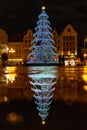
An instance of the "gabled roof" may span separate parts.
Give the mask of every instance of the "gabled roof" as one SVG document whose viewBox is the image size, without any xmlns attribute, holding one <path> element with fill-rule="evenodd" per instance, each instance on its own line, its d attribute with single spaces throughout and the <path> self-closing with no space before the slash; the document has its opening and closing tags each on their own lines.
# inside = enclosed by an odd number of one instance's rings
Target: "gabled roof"
<svg viewBox="0 0 87 130">
<path fill-rule="evenodd" d="M 77 33 L 73 27 L 71 26 L 73 25 L 68 24 L 65 28 L 61 34 L 63 35 L 64 34 L 77 34 Z"/>
</svg>

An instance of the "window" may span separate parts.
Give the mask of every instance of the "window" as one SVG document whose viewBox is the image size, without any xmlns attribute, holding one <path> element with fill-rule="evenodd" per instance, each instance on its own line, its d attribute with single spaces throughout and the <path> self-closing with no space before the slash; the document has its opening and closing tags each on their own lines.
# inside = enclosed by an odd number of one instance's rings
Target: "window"
<svg viewBox="0 0 87 130">
<path fill-rule="evenodd" d="M 69 28 L 68 27 L 67 32 L 70 32 L 72 30 Z"/>
<path fill-rule="evenodd" d="M 58 43 L 60 43 L 60 40 L 58 40 Z"/>
</svg>

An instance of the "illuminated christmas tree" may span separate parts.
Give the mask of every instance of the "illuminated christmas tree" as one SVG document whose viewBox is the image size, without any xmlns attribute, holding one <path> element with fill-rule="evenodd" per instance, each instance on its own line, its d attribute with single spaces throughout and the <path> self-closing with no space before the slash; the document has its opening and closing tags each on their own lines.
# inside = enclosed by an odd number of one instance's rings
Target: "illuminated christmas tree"
<svg viewBox="0 0 87 130">
<path fill-rule="evenodd" d="M 51 33 L 52 29 L 50 26 L 50 23 L 48 19 L 50 17 L 46 14 L 45 7 L 42 7 L 42 11 L 40 15 L 38 16 L 39 20 L 37 21 L 37 25 L 35 29 L 36 32 L 34 34 L 34 39 L 32 40 L 32 44 L 33 44 L 31 48 L 30 48 L 32 51 L 32 53 L 28 56 L 32 58 L 26 63 L 28 64 L 32 63 L 37 64 L 47 64 L 58 63 L 58 56 L 56 52 L 55 42 L 54 42 L 53 38 L 53 34 Z"/>
<path fill-rule="evenodd" d="M 38 114 L 41 118 L 42 120 L 42 124 L 45 124 L 46 117 L 47 117 L 49 113 L 48 112 L 49 108 L 50 110 L 50 105 L 52 102 L 53 92 L 55 89 L 54 84 L 56 84 L 56 76 L 54 72 L 54 69 L 49 67 L 50 68 L 46 67 L 41 68 L 43 67 L 39 68 L 39 72 L 41 69 L 41 72 L 37 74 L 33 73 L 35 74 L 30 74 L 29 77 L 33 80 L 29 82 L 31 83 L 33 87 L 32 86 L 32 91 L 34 91 L 34 98 L 36 99 L 35 102 L 37 106 L 37 110 L 39 111 Z M 35 68 L 34 69 L 35 71 Z"/>
</svg>

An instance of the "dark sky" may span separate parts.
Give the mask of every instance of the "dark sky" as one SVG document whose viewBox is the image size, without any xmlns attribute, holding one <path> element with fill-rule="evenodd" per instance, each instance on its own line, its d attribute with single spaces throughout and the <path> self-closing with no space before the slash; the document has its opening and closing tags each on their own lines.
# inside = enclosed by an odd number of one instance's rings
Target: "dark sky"
<svg viewBox="0 0 87 130">
<path fill-rule="evenodd" d="M 0 3 L 0 28 L 6 29 L 5 30 L 9 33 L 22 33 L 24 32 L 29 28 L 35 29 L 33 28 L 36 27 L 36 23 L 38 19 L 38 15 L 40 14 L 41 10 L 41 6 L 44 5 L 46 6 L 46 11 L 49 16 L 49 19 L 51 23 L 51 27 L 54 28 L 56 28 L 58 32 L 64 31 L 63 30 L 68 23 L 72 25 L 76 30 L 78 32 L 81 34 L 87 34 L 87 0 L 1 0 Z"/>
</svg>

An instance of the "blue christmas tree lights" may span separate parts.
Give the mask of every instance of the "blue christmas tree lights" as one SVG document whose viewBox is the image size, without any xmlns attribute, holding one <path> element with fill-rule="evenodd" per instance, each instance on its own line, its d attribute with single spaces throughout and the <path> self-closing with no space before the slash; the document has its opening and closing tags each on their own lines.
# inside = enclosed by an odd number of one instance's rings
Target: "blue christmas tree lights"
<svg viewBox="0 0 87 130">
<path fill-rule="evenodd" d="M 39 68 L 39 70 L 42 72 L 31 74 L 29 74 L 29 76 L 32 80 L 29 82 L 32 84 L 32 88 L 31 88 L 34 93 L 34 95 L 33 95 L 36 100 L 35 99 L 35 104 L 38 106 L 36 107 L 38 111 L 38 115 L 40 116 L 42 120 L 42 124 L 45 124 L 45 121 L 49 113 L 48 111 L 49 111 L 51 103 L 52 103 L 53 93 L 53 92 L 55 89 L 54 85 L 56 84 L 56 75 L 54 69 L 54 68 L 47 67 L 43 68 L 45 67 L 41 68 L 43 67 Z M 35 72 L 35 67 L 34 70 Z"/>
<path fill-rule="evenodd" d="M 53 39 L 52 28 L 50 26 L 49 17 L 46 12 L 45 9 L 45 7 L 42 7 L 42 11 L 38 17 L 40 19 L 37 22 L 37 26 L 35 28 L 34 39 L 32 40 L 32 44 L 33 44 L 31 48 L 30 48 L 32 52 L 29 55 L 29 57 L 31 57 L 29 61 L 28 60 L 27 64 L 47 64 L 58 63 L 58 54 L 56 53 L 56 49 L 54 40 Z"/>
</svg>

